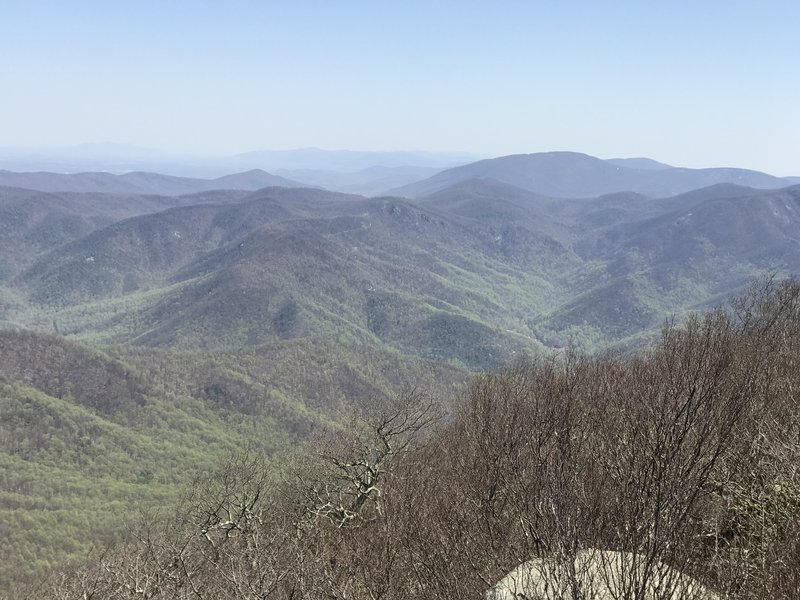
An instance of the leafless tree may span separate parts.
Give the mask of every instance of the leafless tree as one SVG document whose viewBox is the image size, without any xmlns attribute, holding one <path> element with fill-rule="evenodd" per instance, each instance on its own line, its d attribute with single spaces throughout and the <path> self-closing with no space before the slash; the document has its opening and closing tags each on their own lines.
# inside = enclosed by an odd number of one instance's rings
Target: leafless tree
<svg viewBox="0 0 800 600">
<path fill-rule="evenodd" d="M 137 529 L 133 543 L 105 552 L 90 566 L 56 581 L 51 598 L 192 598 L 373 600 L 460 599 L 479 596 L 521 563 L 540 565 L 539 571 L 557 575 L 559 600 L 591 600 L 585 582 L 587 565 L 606 573 L 603 556 L 615 564 L 613 589 L 605 580 L 606 597 L 622 600 L 687 597 L 681 586 L 713 591 L 730 600 L 796 599 L 800 576 L 800 283 L 765 281 L 731 307 L 665 326 L 660 343 L 638 356 L 582 356 L 574 352 L 523 360 L 495 373 L 476 376 L 467 394 L 456 402 L 451 419 L 440 419 L 432 401 L 415 392 L 351 418 L 318 438 L 315 451 L 294 462 L 287 479 L 275 482 L 252 454 L 238 457 L 215 474 L 200 478 L 176 511 Z"/>
</svg>

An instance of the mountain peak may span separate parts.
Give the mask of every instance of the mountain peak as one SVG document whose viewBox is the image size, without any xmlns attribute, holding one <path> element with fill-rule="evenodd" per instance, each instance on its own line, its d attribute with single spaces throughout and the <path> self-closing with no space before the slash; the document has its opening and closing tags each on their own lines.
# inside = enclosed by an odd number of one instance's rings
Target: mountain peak
<svg viewBox="0 0 800 600">
<path fill-rule="evenodd" d="M 426 196 L 465 180 L 490 178 L 545 196 L 567 198 L 591 198 L 616 192 L 631 191 L 653 197 L 667 197 L 719 183 L 730 183 L 762 189 L 775 189 L 791 185 L 794 181 L 744 169 L 696 169 L 676 168 L 644 158 L 603 160 L 583 153 L 564 151 L 527 154 L 518 154 L 489 159 L 445 170 L 425 180 L 392 190 L 391 194 L 412 197 Z"/>
</svg>

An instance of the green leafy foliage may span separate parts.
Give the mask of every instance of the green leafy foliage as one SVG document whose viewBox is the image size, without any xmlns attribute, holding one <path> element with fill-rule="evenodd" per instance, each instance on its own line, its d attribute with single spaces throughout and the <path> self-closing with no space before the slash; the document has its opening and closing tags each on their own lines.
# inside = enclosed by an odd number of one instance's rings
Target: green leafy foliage
<svg viewBox="0 0 800 600">
<path fill-rule="evenodd" d="M 336 424 L 346 408 L 383 398 L 412 385 L 426 385 L 445 392 L 464 384 L 465 374 L 458 370 L 371 349 L 346 349 L 325 341 L 292 341 L 230 354 L 176 353 L 138 348 L 95 348 L 69 342 L 60 337 L 26 332 L 0 332 L 0 527 L 4 541 L 0 554 L 0 594 L 12 583 L 43 575 L 51 567 L 82 559 L 90 550 L 127 538 L 129 525 L 143 512 L 169 508 L 198 473 L 212 469 L 224 457 L 246 447 L 275 460 L 275 468 L 280 468 L 278 457 L 308 438 L 319 424 Z"/>
</svg>

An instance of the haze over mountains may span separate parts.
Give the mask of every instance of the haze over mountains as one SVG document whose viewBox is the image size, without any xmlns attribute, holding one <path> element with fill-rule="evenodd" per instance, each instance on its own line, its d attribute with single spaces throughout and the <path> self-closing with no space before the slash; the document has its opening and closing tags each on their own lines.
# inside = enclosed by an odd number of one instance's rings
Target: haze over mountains
<svg viewBox="0 0 800 600">
<path fill-rule="evenodd" d="M 150 174 L 0 172 L 0 459 L 0 529 L 11 542 L 1 557 L 21 573 L 40 573 L 47 565 L 83 555 L 90 543 L 76 532 L 86 520 L 87 494 L 94 513 L 165 505 L 194 468 L 210 467 L 222 452 L 251 444 L 270 454 L 306 439 L 315 424 L 336 421 L 335 411 L 386 397 L 419 384 L 438 390 L 454 390 L 472 373 L 495 368 L 523 354 L 560 352 L 568 343 L 589 351 L 639 349 L 657 335 L 664 319 L 722 303 L 759 276 L 800 273 L 800 187 L 794 180 L 740 169 L 681 169 L 642 158 L 601 160 L 572 152 L 502 157 L 443 170 L 433 166 L 373 166 L 360 171 L 333 171 L 330 164 L 305 165 L 291 180 L 259 169 L 207 179 Z M 114 540 L 120 533 L 120 522 L 105 518 L 91 525 L 92 540 Z M 369 157 L 348 157 L 338 166 L 358 170 Z M 323 189 L 370 190 L 366 196 Z M 45 534 L 58 521 L 66 525 L 50 538 Z M 31 518 L 36 538 L 22 534 Z"/>
<path fill-rule="evenodd" d="M 632 191 L 655 197 L 665 197 L 720 183 L 731 183 L 750 187 L 770 189 L 784 187 L 798 181 L 790 178 L 780 178 L 755 171 L 728 168 L 698 169 L 675 168 L 649 162 L 613 159 L 607 162 L 584 154 L 569 152 L 544 153 L 515 155 L 485 160 L 446 170 L 425 180 L 395 189 L 389 193 L 409 197 L 422 197 L 466 180 L 490 178 L 545 195 L 567 198 L 588 198 L 616 192 Z"/>
<path fill-rule="evenodd" d="M 94 172 L 66 174 L 43 172 L 30 172 L 18 173 L 0 170 L 0 186 L 21 188 L 49 192 L 75 192 L 133 194 L 149 194 L 167 196 L 176 196 L 212 190 L 254 190 L 269 186 L 302 187 L 300 183 L 267 173 L 261 170 L 252 170 L 245 172 L 223 176 L 213 179 L 201 179 L 170 176 L 156 173 L 134 172 L 116 175 L 110 173 Z"/>
<path fill-rule="evenodd" d="M 185 177 L 212 178 L 237 172 L 258 169 L 270 171 L 321 171 L 339 173 L 354 173 L 374 167 L 392 168 L 403 167 L 415 167 L 441 169 L 472 162 L 480 157 L 463 153 L 403 152 L 376 152 L 311 148 L 255 151 L 229 156 L 214 156 L 178 154 L 121 144 L 101 143 L 59 148 L 0 148 L 0 169 L 15 171 L 50 171 L 64 173 L 103 171 L 120 174 L 132 171 L 145 171 Z"/>
<path fill-rule="evenodd" d="M 62 150 L 65 164 L 74 159 L 73 167 L 47 172 L 40 166 L 48 164 L 48 155 L 32 154 L 26 160 L 36 167 L 0 171 L 0 185 L 45 191 L 73 191 L 178 195 L 213 189 L 257 189 L 270 186 L 315 187 L 370 196 L 391 195 L 418 198 L 471 179 L 494 179 L 547 196 L 569 198 L 588 198 L 615 192 L 632 191 L 654 197 L 665 197 L 720 183 L 731 183 L 755 188 L 774 189 L 800 182 L 798 177 L 776 177 L 752 170 L 729 168 L 690 169 L 675 167 L 645 158 L 612 159 L 604 160 L 575 152 L 554 152 L 507 156 L 470 163 L 467 155 L 403 152 L 374 152 L 328 151 L 313 148 L 287 151 L 263 151 L 222 158 L 184 157 L 186 168 L 175 168 L 169 155 L 153 154 L 146 150 L 114 145 L 87 145 Z M 0 167 L 16 164 L 18 154 L 7 150 L 5 156 L 0 150 Z M 122 159 L 127 156 L 140 157 L 126 165 Z M 78 165 L 91 165 L 91 170 L 73 168 Z"/>
</svg>

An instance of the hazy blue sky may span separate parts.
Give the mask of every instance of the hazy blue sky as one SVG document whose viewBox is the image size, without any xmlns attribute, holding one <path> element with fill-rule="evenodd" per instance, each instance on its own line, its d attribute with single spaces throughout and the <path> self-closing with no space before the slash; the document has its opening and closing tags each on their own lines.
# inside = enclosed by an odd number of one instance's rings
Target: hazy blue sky
<svg viewBox="0 0 800 600">
<path fill-rule="evenodd" d="M 373 150 L 406 149 L 465 151 L 489 155 L 569 149 L 605 157 L 643 155 L 688 166 L 741 166 L 800 176 L 800 2 L 792 1 L 525 1 L 210 1 L 0 1 L 0 146 L 51 146 L 103 141 L 129 143 L 179 152 L 226 153 L 311 146 Z"/>
</svg>

